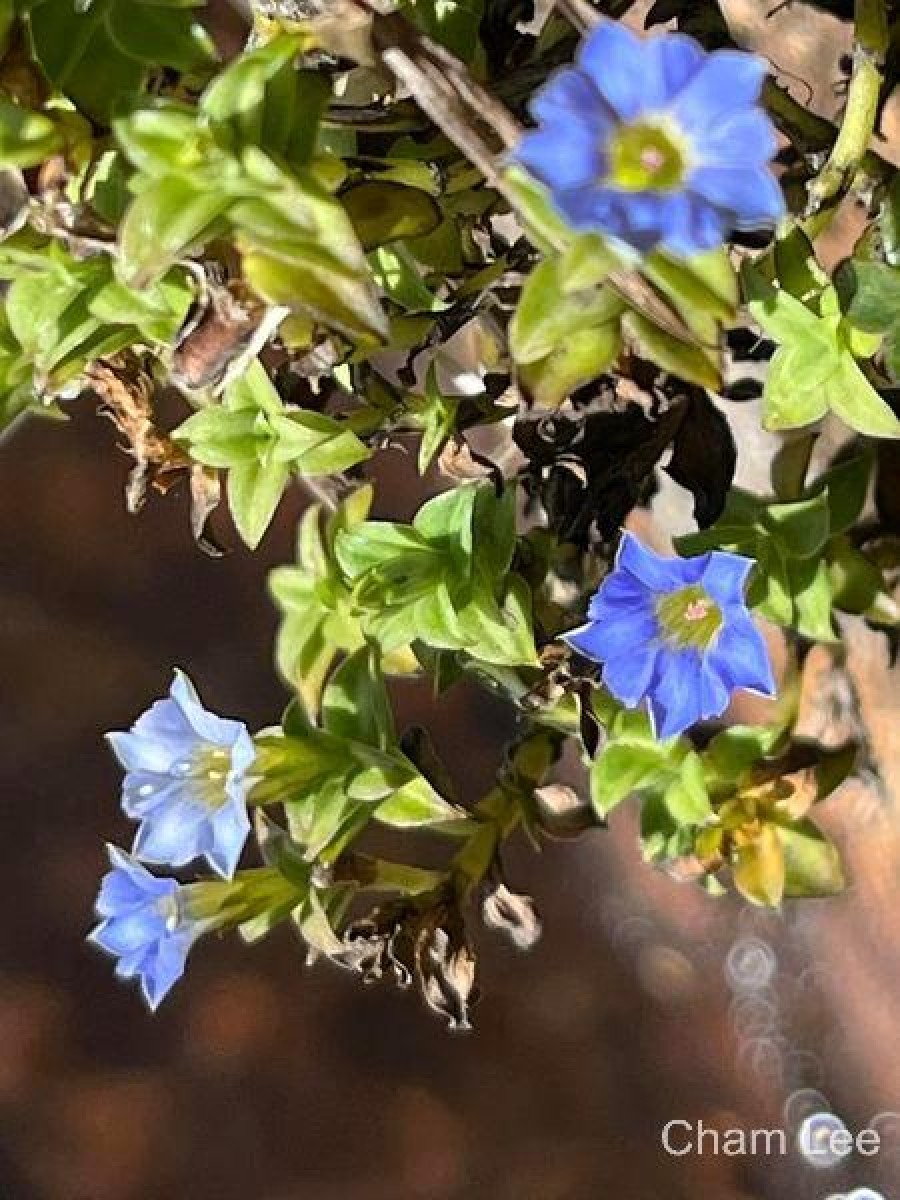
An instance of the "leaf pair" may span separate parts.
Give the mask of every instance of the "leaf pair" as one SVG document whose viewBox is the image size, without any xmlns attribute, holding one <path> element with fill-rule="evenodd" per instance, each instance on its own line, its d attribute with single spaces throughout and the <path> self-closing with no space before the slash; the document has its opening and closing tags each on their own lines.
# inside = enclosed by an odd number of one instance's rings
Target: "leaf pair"
<svg viewBox="0 0 900 1200">
<path fill-rule="evenodd" d="M 173 432 L 173 439 L 185 446 L 194 460 L 210 467 L 227 470 L 229 506 L 240 535 L 248 546 L 255 549 L 268 527 L 291 475 L 314 476 L 337 474 L 369 457 L 370 452 L 346 423 L 320 413 L 284 405 L 261 363 L 254 359 L 244 374 L 226 388 L 222 403 L 199 410 Z"/>
</svg>

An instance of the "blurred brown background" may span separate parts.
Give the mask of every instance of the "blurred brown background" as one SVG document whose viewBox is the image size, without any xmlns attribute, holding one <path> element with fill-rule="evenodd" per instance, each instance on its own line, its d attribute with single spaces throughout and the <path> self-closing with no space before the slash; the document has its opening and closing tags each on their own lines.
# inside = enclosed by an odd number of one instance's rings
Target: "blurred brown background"
<svg viewBox="0 0 900 1200">
<path fill-rule="evenodd" d="M 897 1026 L 900 833 L 896 797 L 872 778 L 846 786 L 826 806 L 827 821 L 847 853 L 854 882 L 845 897 L 760 914 L 733 900 L 713 901 L 642 866 L 628 814 L 581 844 L 551 844 L 539 858 L 521 846 L 508 863 L 512 886 L 536 895 L 545 935 L 535 952 L 521 957 L 487 934 L 481 944 L 482 998 L 471 1034 L 450 1036 L 411 994 L 362 987 L 356 978 L 327 966 L 305 969 L 301 945 L 286 928 L 250 950 L 231 939 L 204 943 L 193 953 L 187 974 L 154 1018 L 112 975 L 111 964 L 84 944 L 107 839 L 127 844 L 131 830 L 118 811 L 119 773 L 101 740 L 104 731 L 123 726 L 167 687 L 173 664 L 189 671 L 210 707 L 259 726 L 274 719 L 287 697 L 268 666 L 275 619 L 264 588 L 267 569 L 290 558 L 301 495 L 290 495 L 260 553 L 208 560 L 190 542 L 183 497 L 155 498 L 138 519 L 125 516 L 120 495 L 127 468 L 110 428 L 81 401 L 68 427 L 33 422 L 0 445 L 0 779 L 3 801 L 0 1017 L 0 1200 L 589 1200 L 606 1196 L 632 1200 L 823 1200 L 870 1187 L 859 1199 L 900 1197 L 900 1039 Z M 816 1169 L 794 1150 L 785 1158 L 668 1157 L 661 1148 L 660 1127 L 675 1118 L 719 1127 L 796 1127 L 805 1116 L 831 1111 L 852 1130 L 875 1123 L 884 1140 L 881 1154 Z M 425 685 L 397 688 L 398 719 L 428 723 L 469 800 L 489 785 L 508 726 L 504 711 L 475 690 L 457 689 L 435 709 Z M 896 692 L 880 637 L 851 630 L 851 666 L 881 771 L 897 779 Z M 820 109 L 834 112 L 837 53 L 847 39 L 839 23 L 791 12 L 773 29 L 796 71 L 817 73 Z M 397 453 L 384 463 L 379 513 L 403 517 L 414 504 L 414 473 Z M 757 475 L 766 446 L 742 437 L 743 478 Z M 742 4 L 734 11 L 756 19 L 762 6 Z"/>
</svg>

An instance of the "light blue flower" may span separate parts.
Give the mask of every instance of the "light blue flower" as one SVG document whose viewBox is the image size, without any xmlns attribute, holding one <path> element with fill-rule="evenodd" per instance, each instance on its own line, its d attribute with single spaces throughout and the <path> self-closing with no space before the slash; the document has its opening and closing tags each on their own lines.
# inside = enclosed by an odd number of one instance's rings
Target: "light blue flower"
<svg viewBox="0 0 900 1200">
<path fill-rule="evenodd" d="M 206 925 L 191 918 L 185 911 L 184 896 L 186 889 L 172 878 L 156 878 L 131 856 L 111 845 L 108 850 L 112 870 L 103 877 L 96 904 L 96 912 L 101 921 L 88 937 L 90 941 L 118 959 L 115 975 L 124 979 L 139 978 L 142 994 L 153 1011 L 184 972 L 187 955 L 196 938 L 204 931 Z"/>
<path fill-rule="evenodd" d="M 133 847 L 134 855 L 147 862 L 181 867 L 195 858 L 205 857 L 215 871 L 227 878 L 232 878 L 250 828 L 245 799 L 251 783 L 248 772 L 255 758 L 254 744 L 243 722 L 222 718 L 206 710 L 187 676 L 177 671 L 168 697 L 153 704 L 128 733 L 110 733 L 107 737 L 126 773 L 122 794 L 122 808 L 128 816 L 141 822 Z"/>
<path fill-rule="evenodd" d="M 666 738 L 680 733 L 698 721 L 721 715 L 735 690 L 744 688 L 772 696 L 775 684 L 765 641 L 751 618 L 744 599 L 744 587 L 754 561 L 740 555 L 717 551 L 691 558 L 665 558 L 647 549 L 632 535 L 625 532 L 614 567 L 590 602 L 587 623 L 564 637 L 581 654 L 603 664 L 603 685 L 624 705 L 632 709 L 646 699 L 657 736 Z"/>
<path fill-rule="evenodd" d="M 523 136 L 513 156 L 547 186 L 559 210 L 576 229 L 597 231 L 621 240 L 643 253 L 660 246 L 684 257 L 720 246 L 732 231 L 771 227 L 786 211 L 782 191 L 768 167 L 777 147 L 774 127 L 758 101 L 767 66 L 765 60 L 741 51 L 719 50 L 707 54 L 695 40 L 680 34 L 657 34 L 642 38 L 616 22 L 605 20 L 582 42 L 575 66 L 559 71 L 532 99 L 530 107 L 539 127 Z"/>
</svg>

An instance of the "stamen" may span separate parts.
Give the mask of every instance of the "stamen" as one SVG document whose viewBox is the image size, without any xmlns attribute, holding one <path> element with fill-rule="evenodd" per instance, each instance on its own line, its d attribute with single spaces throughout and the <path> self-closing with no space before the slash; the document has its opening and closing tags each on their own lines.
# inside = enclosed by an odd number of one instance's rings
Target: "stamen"
<svg viewBox="0 0 900 1200">
<path fill-rule="evenodd" d="M 640 153 L 640 163 L 650 172 L 655 172 L 661 168 L 665 161 L 665 157 L 661 151 L 656 147 L 648 146 Z"/>
<path fill-rule="evenodd" d="M 695 622 L 703 620 L 709 614 L 709 606 L 706 601 L 699 599 L 695 599 L 688 604 L 684 612 L 684 619 L 690 622 Z"/>
</svg>

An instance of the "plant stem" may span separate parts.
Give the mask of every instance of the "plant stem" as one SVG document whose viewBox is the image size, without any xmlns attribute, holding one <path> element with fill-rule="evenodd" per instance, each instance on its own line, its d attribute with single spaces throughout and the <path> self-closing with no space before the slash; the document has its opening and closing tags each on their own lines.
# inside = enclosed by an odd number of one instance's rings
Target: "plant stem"
<svg viewBox="0 0 900 1200">
<path fill-rule="evenodd" d="M 875 126 L 889 38 L 887 16 L 884 0 L 856 0 L 853 65 L 843 120 L 825 165 L 809 185 L 808 217 L 816 214 L 825 203 L 841 197 L 850 186 L 865 157 Z"/>
</svg>

